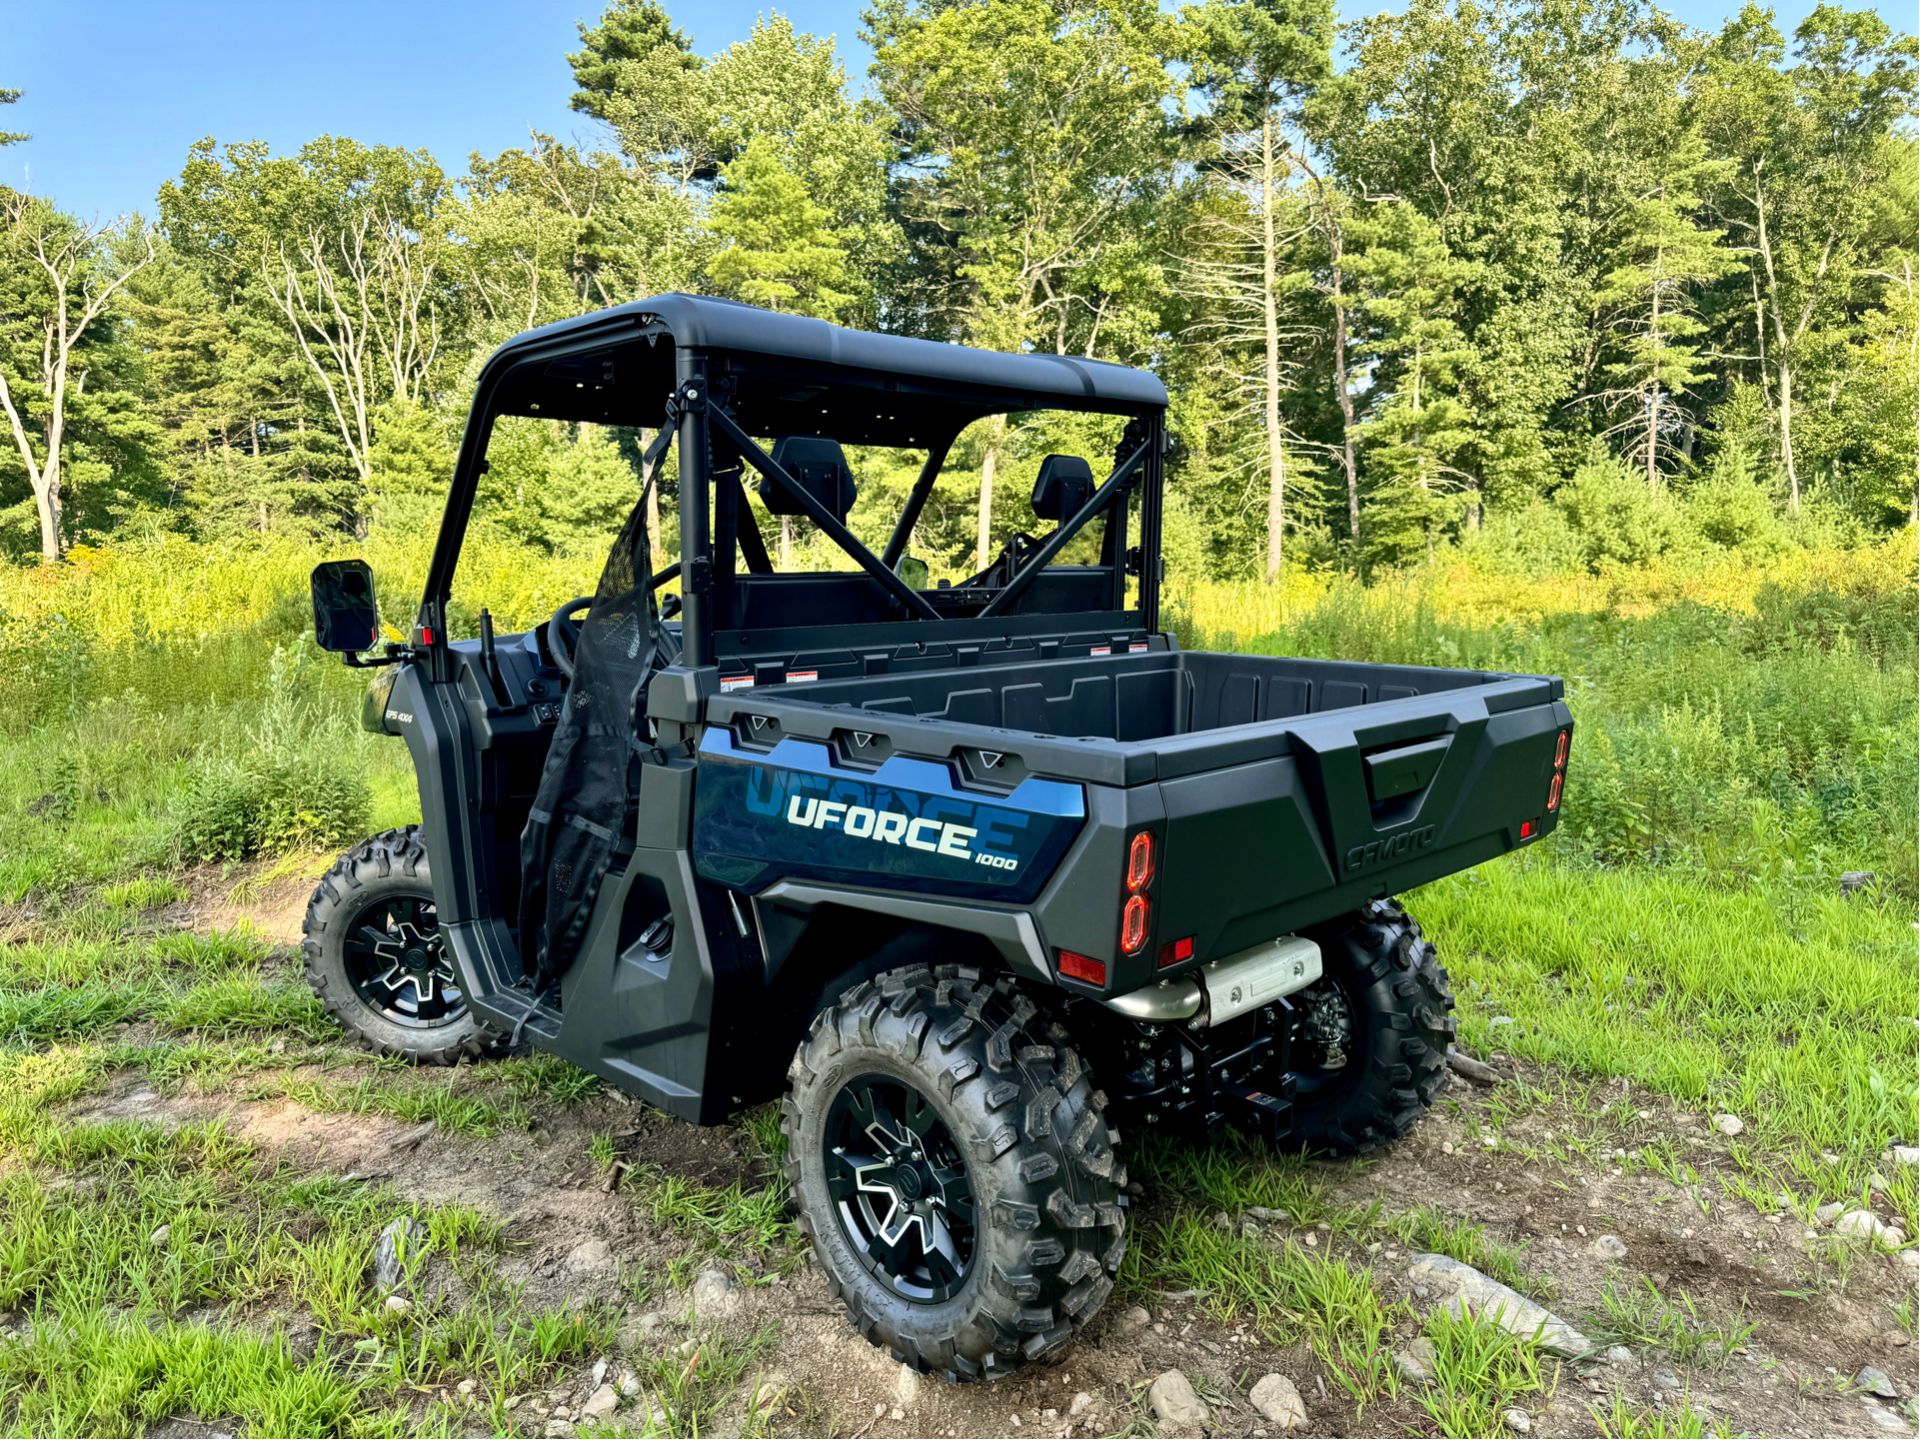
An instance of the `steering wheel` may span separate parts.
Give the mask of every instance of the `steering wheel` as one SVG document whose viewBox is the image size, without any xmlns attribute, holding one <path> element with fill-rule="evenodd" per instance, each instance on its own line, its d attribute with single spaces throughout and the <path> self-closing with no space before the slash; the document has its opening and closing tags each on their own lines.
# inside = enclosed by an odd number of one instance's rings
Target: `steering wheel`
<svg viewBox="0 0 1920 1440">
<path fill-rule="evenodd" d="M 544 628 L 545 648 L 551 661 L 571 681 L 575 668 L 575 656 L 580 634 L 580 622 L 574 618 L 576 614 L 591 608 L 594 596 L 582 596 L 568 601 L 555 611 Z"/>
</svg>

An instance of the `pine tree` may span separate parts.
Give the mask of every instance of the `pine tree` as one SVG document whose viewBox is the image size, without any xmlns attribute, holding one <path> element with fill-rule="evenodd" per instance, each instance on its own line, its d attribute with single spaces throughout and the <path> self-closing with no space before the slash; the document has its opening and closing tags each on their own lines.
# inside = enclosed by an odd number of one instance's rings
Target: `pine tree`
<svg viewBox="0 0 1920 1440">
<path fill-rule="evenodd" d="M 1696 224 L 1699 180 L 1712 170 L 1697 139 L 1677 136 L 1661 167 L 1666 171 L 1648 191 L 1627 203 L 1613 251 L 1616 262 L 1593 292 L 1601 327 L 1612 340 L 1613 357 L 1601 368 L 1608 385 L 1594 397 L 1620 417 L 1606 433 L 1620 438 L 1651 490 L 1662 483 L 1661 458 L 1671 453 L 1682 416 L 1680 405 L 1710 372 L 1700 347 L 1705 328 L 1695 313 L 1695 294 L 1702 285 L 1739 268 L 1739 261 L 1724 247 L 1722 233 Z"/>
<path fill-rule="evenodd" d="M 723 246 L 709 264 L 710 275 L 717 285 L 741 299 L 774 310 L 826 319 L 835 318 L 855 298 L 847 289 L 847 250 L 828 225 L 829 213 L 810 199 L 803 181 L 782 163 L 771 140 L 756 136 L 725 172 L 725 182 L 713 210 L 710 227 Z"/>
<path fill-rule="evenodd" d="M 1473 437 L 1471 410 L 1462 398 L 1463 381 L 1475 357 L 1457 318 L 1461 293 L 1473 284 L 1479 267 L 1452 256 L 1437 226 L 1408 204 L 1391 201 L 1349 227 L 1363 246 L 1350 261 L 1359 292 L 1357 311 L 1363 330 L 1355 355 L 1372 370 L 1359 432 L 1367 471 L 1369 505 L 1363 529 L 1366 552 L 1371 560 L 1391 562 L 1420 551 L 1431 553 L 1443 531 L 1460 517 L 1464 474 L 1457 461 Z"/>
</svg>

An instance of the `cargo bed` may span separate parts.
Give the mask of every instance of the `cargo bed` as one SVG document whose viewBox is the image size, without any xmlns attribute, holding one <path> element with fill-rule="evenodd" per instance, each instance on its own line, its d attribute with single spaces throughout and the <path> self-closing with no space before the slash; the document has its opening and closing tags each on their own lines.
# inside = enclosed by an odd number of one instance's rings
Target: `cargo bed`
<svg viewBox="0 0 1920 1440">
<path fill-rule="evenodd" d="M 1067 781 L 1126 792 L 1111 803 L 1089 791 L 1088 843 L 1117 845 L 1120 834 L 1144 822 L 1164 827 L 1155 933 L 1194 937 L 1197 956 L 1220 955 L 1337 916 L 1362 902 L 1478 863 L 1549 833 L 1558 817 L 1551 793 L 1572 721 L 1555 676 L 1155 649 L 750 687 L 711 697 L 707 718 L 722 729 L 701 747 L 707 763 L 784 766 L 805 755 L 817 770 L 889 786 L 909 802 L 918 785 L 891 758 L 941 762 L 960 792 L 1019 805 L 1024 780 Z M 1039 866 L 955 889 L 974 898 L 1034 904 L 1054 945 L 1083 939 L 1065 901 L 1050 923 L 1045 917 L 1076 867 L 1066 862 L 1041 894 Z M 796 842 L 777 858 L 783 871 L 839 880 L 830 852 Z M 714 851 L 739 852 L 718 827 L 708 836 Z M 710 873 L 748 879 L 709 853 Z M 865 871 L 860 882 L 886 884 L 887 876 Z"/>
</svg>

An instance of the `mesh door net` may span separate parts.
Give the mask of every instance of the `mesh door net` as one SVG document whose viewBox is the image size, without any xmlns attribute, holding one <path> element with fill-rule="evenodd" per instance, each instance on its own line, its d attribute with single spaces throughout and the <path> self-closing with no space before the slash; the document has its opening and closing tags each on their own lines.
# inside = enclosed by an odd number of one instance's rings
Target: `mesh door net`
<svg viewBox="0 0 1920 1440">
<path fill-rule="evenodd" d="M 643 492 L 613 546 L 577 641 L 574 673 L 521 842 L 521 945 L 536 992 L 565 971 L 575 958 L 599 890 L 611 866 L 631 853 L 637 813 L 640 761 L 646 738 L 636 733 L 645 684 L 662 659 L 663 634 L 654 601 Z"/>
</svg>

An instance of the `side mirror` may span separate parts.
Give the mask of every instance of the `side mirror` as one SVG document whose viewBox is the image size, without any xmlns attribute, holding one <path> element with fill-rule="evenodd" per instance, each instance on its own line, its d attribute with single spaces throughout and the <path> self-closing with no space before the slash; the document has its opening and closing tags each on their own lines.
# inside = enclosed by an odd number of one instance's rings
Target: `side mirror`
<svg viewBox="0 0 1920 1440">
<path fill-rule="evenodd" d="M 380 633 L 372 570 L 364 560 L 353 560 L 324 562 L 313 569 L 310 582 L 317 641 L 321 648 L 331 653 L 358 654 L 377 647 Z"/>
<path fill-rule="evenodd" d="M 895 573 L 913 590 L 924 590 L 928 587 L 929 569 L 924 559 L 903 555 L 895 567 Z"/>
</svg>

